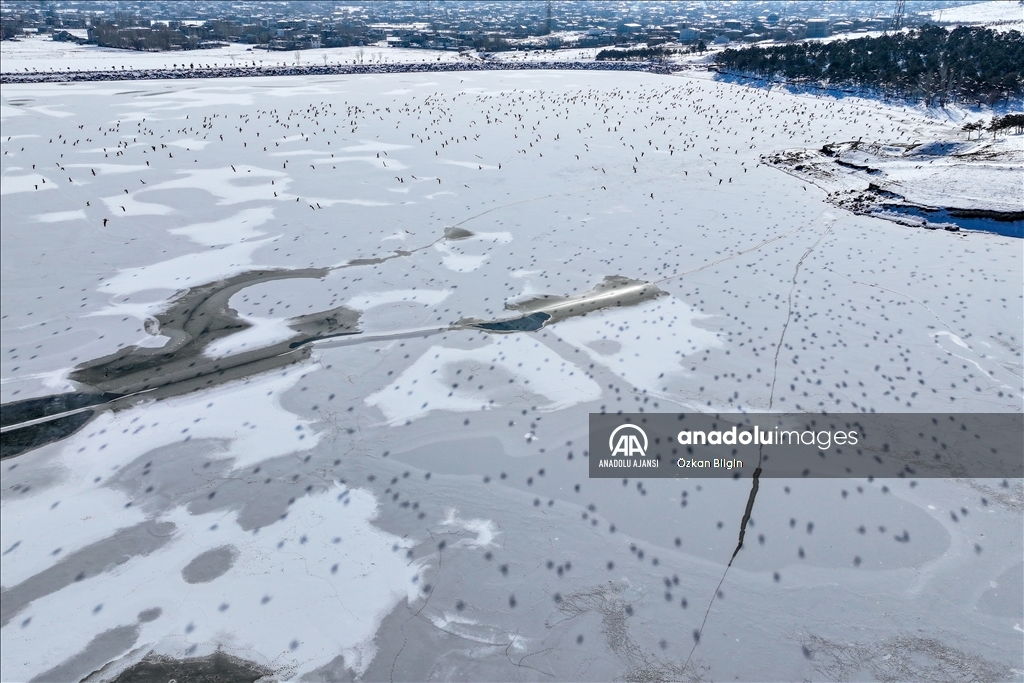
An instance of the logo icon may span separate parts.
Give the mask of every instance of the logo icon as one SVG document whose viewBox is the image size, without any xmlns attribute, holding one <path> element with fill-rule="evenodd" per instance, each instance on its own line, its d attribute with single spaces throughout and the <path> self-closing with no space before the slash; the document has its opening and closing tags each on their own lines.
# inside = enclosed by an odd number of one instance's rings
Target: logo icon
<svg viewBox="0 0 1024 683">
<path fill-rule="evenodd" d="M 643 429 L 638 426 L 630 424 L 624 424 L 613 430 L 609 438 L 609 447 L 612 456 L 621 455 L 629 457 L 636 456 L 644 457 L 648 446 L 648 438 Z"/>
</svg>

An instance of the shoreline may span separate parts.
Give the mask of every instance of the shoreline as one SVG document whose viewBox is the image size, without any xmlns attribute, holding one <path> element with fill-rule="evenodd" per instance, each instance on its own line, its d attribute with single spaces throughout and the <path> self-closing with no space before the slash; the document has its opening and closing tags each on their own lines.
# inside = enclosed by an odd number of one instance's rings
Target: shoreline
<svg viewBox="0 0 1024 683">
<path fill-rule="evenodd" d="M 651 62 L 532 62 L 489 62 L 449 63 L 366 64 L 354 65 L 239 67 L 188 69 L 137 69 L 118 71 L 87 71 L 7 73 L 0 74 L 0 84 L 76 82 L 199 79 L 280 76 L 316 76 L 475 71 L 521 71 L 544 70 L 593 71 L 628 71 L 670 75 L 679 65 L 660 64 Z"/>
</svg>

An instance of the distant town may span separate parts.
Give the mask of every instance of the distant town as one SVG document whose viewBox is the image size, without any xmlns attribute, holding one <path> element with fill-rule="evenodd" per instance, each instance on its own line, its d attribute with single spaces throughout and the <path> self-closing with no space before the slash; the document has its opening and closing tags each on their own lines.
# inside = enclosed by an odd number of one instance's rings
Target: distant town
<svg viewBox="0 0 1024 683">
<path fill-rule="evenodd" d="M 253 50 L 288 51 L 335 47 L 364 46 L 486 52 L 678 45 L 694 49 L 714 45 L 790 42 L 833 35 L 889 30 L 936 22 L 929 12 L 963 3 L 934 1 L 915 2 L 904 10 L 903 4 L 892 0 L 780 2 L 689 2 L 669 3 L 518 0 L 467 2 L 455 0 L 372 2 L 224 2 L 208 1 L 122 2 L 54 0 L 47 2 L 0 2 L 3 40 L 16 40 L 27 35 L 50 34 L 54 40 L 141 51 L 170 51 L 215 48 L 232 42 L 252 45 Z"/>
</svg>

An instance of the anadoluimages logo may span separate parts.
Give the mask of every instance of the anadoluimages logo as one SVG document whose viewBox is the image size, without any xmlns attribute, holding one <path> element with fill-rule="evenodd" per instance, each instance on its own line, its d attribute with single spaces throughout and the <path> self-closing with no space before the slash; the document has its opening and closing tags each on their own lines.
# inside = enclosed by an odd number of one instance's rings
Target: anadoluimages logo
<svg viewBox="0 0 1024 683">
<path fill-rule="evenodd" d="M 612 456 L 621 455 L 629 457 L 634 456 L 644 457 L 648 446 L 648 438 L 643 429 L 633 424 L 623 424 L 613 430 L 609 438 L 609 449 Z"/>
</svg>

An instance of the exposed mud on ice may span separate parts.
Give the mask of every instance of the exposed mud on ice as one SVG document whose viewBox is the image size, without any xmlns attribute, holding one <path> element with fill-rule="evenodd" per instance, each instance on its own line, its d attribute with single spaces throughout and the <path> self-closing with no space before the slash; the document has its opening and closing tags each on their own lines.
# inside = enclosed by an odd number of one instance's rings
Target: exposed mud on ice
<svg viewBox="0 0 1024 683">
<path fill-rule="evenodd" d="M 495 332 L 535 331 L 546 325 L 606 308 L 636 305 L 666 294 L 653 283 L 616 275 L 609 276 L 590 290 L 581 294 L 571 296 L 543 295 L 524 301 L 506 305 L 506 309 L 523 313 L 521 317 L 500 321 L 488 322 L 466 317 L 456 323 L 456 327 L 472 327 Z"/>
</svg>

